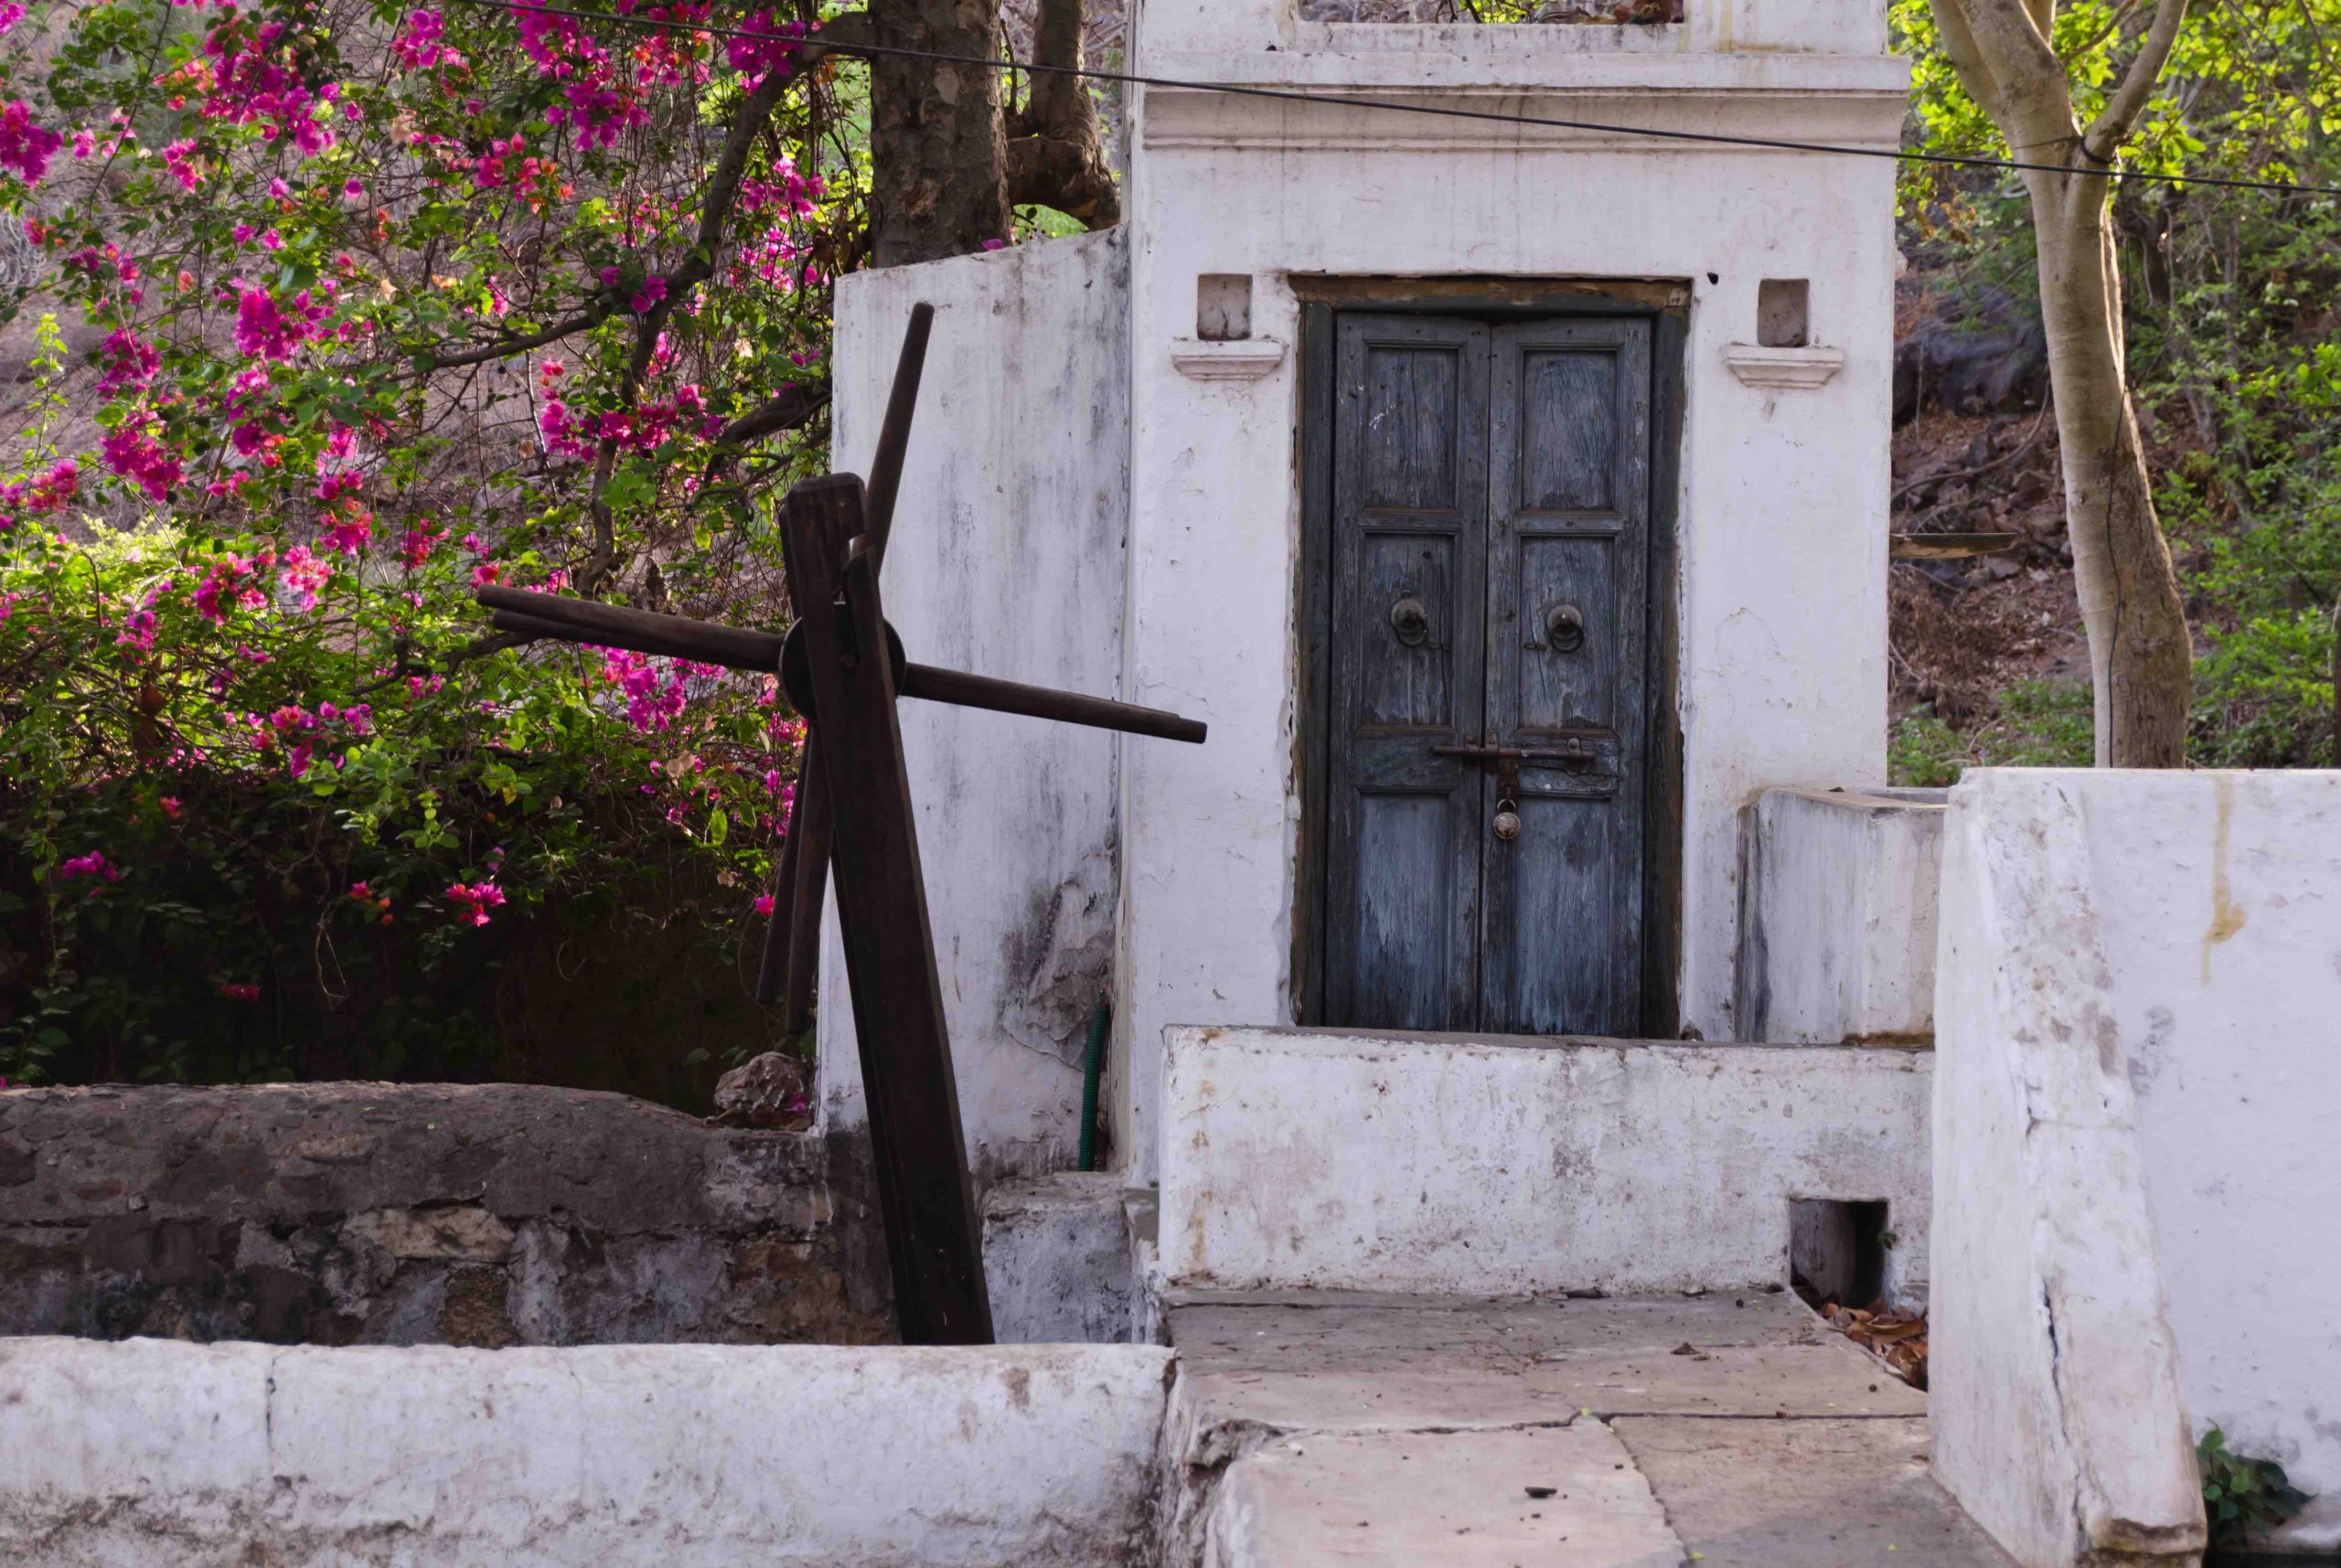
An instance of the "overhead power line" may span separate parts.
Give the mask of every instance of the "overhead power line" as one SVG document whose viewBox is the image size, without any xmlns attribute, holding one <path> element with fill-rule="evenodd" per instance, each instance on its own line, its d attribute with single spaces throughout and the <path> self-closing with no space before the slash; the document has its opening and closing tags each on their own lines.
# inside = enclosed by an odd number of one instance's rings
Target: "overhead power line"
<svg viewBox="0 0 2341 1568">
<path fill-rule="evenodd" d="M 2341 196 L 2341 187 L 2129 169 L 2114 166 L 2092 167 L 1912 150 L 1879 148 L 1506 113 L 1490 111 L 1009 60 L 876 44 L 824 40 L 816 34 L 792 36 L 700 22 L 687 22 L 532 4 L 525 0 L 460 0 L 464 4 L 521 14 L 559 16 L 595 23 L 780 44 L 851 57 L 884 57 L 1014 72 L 1046 73 L 1115 83 L 1522 126 L 1563 129 L 1633 138 L 1861 157 L 2000 172 L 2038 172 L 2067 176 L 2088 174 L 2124 182 L 2193 185 L 2289 195 Z"/>
</svg>

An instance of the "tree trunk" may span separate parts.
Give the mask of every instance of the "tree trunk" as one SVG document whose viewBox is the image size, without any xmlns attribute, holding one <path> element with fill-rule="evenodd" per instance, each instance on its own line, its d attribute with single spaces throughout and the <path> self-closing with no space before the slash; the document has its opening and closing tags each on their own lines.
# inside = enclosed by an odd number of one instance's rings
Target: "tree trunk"
<svg viewBox="0 0 2341 1568">
<path fill-rule="evenodd" d="M 872 264 L 884 267 L 970 253 L 1010 235 L 1010 215 L 1006 187 L 1001 72 L 986 67 L 880 55 L 871 60 Z M 867 13 L 875 44 L 992 60 L 1000 55 L 997 0 L 874 0 Z"/>
<path fill-rule="evenodd" d="M 1119 219 L 1118 196 L 1085 80 L 1059 71 L 1032 71 L 1029 99 L 1022 112 L 1013 118 L 1007 152 L 1009 198 L 1013 205 L 1043 204 L 1084 222 L 1092 230 L 1113 227 Z M 1084 65 L 1083 0 L 1039 0 L 1034 19 L 1032 62 L 1079 69 Z"/>
<path fill-rule="evenodd" d="M 2183 767 L 2191 704 L 2191 645 L 2172 560 L 2154 507 L 2140 435 L 2127 390 L 2119 272 L 2103 175 L 2078 170 L 2072 174 L 2027 174 L 2035 220 L 2041 303 L 2066 490 L 2068 528 L 2092 671 L 2097 766 Z"/>
</svg>

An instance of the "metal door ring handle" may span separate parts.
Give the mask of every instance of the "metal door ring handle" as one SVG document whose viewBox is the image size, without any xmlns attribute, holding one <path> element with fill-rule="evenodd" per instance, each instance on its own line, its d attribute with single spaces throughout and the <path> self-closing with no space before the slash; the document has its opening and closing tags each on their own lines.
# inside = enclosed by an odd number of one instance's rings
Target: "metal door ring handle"
<svg viewBox="0 0 2341 1568">
<path fill-rule="evenodd" d="M 1419 600 L 1410 595 L 1399 599 L 1390 609 L 1390 622 L 1401 644 L 1409 646 L 1420 645 L 1427 640 L 1429 629 L 1428 618 L 1425 608 Z"/>
<path fill-rule="evenodd" d="M 1581 647 L 1585 640 L 1585 625 L 1582 612 L 1573 604 L 1565 603 L 1554 606 L 1547 614 L 1545 627 L 1547 642 L 1554 650 L 1564 652 L 1573 652 Z"/>
</svg>

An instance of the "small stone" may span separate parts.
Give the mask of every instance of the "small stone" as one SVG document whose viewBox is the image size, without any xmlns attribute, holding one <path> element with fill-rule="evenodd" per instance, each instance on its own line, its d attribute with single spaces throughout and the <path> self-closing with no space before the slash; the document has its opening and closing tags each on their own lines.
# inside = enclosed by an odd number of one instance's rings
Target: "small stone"
<svg viewBox="0 0 2341 1568">
<path fill-rule="evenodd" d="M 770 1051 L 720 1076 L 713 1094 L 717 1112 L 711 1122 L 722 1126 L 764 1128 L 801 1127 L 811 1120 L 801 1066 L 794 1059 Z"/>
<path fill-rule="evenodd" d="M 1525 1494 L 1531 1499 L 1541 1499 L 1552 1498 L 1556 1494 L 1556 1488 L 1550 1486 L 1542 1486 L 1531 1485 L 1524 1488 Z"/>
</svg>

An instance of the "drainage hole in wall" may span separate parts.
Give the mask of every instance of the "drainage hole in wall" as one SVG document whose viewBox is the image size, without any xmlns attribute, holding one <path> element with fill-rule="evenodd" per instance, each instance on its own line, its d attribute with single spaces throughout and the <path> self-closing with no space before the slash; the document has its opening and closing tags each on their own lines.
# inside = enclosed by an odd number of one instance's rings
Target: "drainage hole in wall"
<svg viewBox="0 0 2341 1568">
<path fill-rule="evenodd" d="M 1889 1307 L 1886 1297 L 1887 1255 L 1895 1243 L 1887 1200 L 1798 1200 L 1790 1203 L 1790 1272 L 1791 1287 L 1829 1325 L 1877 1359 L 1887 1372 L 1919 1389 L 1927 1386 L 1925 1316 Z"/>
</svg>

